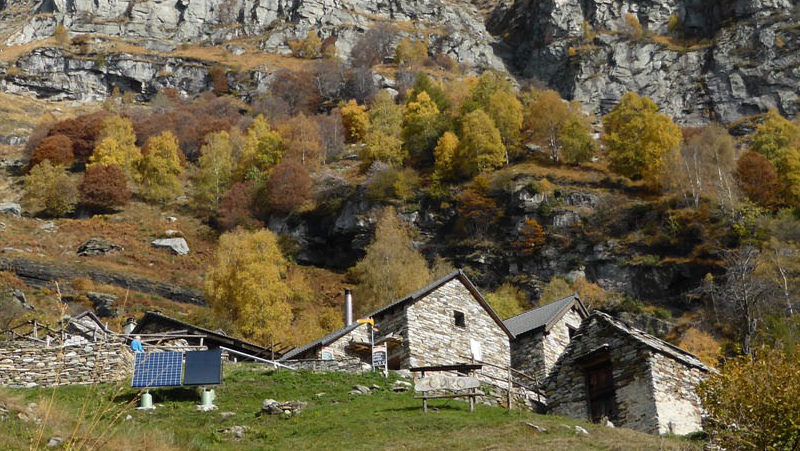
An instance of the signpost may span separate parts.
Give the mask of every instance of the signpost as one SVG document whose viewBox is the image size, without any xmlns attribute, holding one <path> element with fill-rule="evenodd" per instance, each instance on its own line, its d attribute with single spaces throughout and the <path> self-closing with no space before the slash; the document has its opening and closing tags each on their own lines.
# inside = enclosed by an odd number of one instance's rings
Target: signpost
<svg viewBox="0 0 800 451">
<path fill-rule="evenodd" d="M 388 353 L 387 344 L 376 346 L 373 347 L 372 356 L 372 361 L 373 371 L 379 370 L 388 371 Z"/>
</svg>

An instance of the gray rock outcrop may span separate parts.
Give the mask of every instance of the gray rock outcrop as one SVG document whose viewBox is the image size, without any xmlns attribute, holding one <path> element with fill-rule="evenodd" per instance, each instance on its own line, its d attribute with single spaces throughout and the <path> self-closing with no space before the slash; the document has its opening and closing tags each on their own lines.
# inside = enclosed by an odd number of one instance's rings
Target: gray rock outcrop
<svg viewBox="0 0 800 451">
<path fill-rule="evenodd" d="M 99 317 L 109 317 L 113 318 L 118 316 L 118 311 L 115 305 L 117 300 L 117 296 L 105 293 L 95 292 L 86 292 L 86 295 L 92 303 Z"/>
<path fill-rule="evenodd" d="M 184 238 L 163 238 L 161 239 L 157 239 L 151 242 L 153 247 L 160 248 L 168 249 L 177 255 L 187 255 L 190 251 L 189 246 Z"/>
<path fill-rule="evenodd" d="M 93 256 L 104 255 L 116 251 L 124 251 L 124 248 L 109 241 L 101 238 L 91 238 L 80 245 L 77 251 L 77 255 L 82 256 Z"/>
<path fill-rule="evenodd" d="M 12 216 L 17 216 L 17 217 L 21 216 L 22 209 L 19 203 L 11 202 L 4 202 L 0 204 L 0 213 Z"/>
</svg>

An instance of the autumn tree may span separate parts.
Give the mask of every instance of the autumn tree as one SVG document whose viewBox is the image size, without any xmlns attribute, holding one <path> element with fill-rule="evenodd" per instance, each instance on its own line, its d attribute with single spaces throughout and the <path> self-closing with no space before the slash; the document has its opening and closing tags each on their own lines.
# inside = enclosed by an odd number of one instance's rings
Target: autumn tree
<svg viewBox="0 0 800 451">
<path fill-rule="evenodd" d="M 422 165 L 429 165 L 433 159 L 432 151 L 442 131 L 443 123 L 438 106 L 425 91 L 418 93 L 416 98 L 406 103 L 403 112 L 403 119 L 402 138 L 405 146 L 415 164 Z"/>
<path fill-rule="evenodd" d="M 734 190 L 733 171 L 736 164 L 735 156 L 736 150 L 734 141 L 724 128 L 717 125 L 709 125 L 696 132 L 683 143 L 679 152 L 673 158 L 673 163 L 668 166 L 668 179 L 673 188 L 681 193 L 686 200 L 687 204 L 695 208 L 699 208 L 701 196 L 717 201 L 721 205 L 730 209 L 734 203 Z"/>
<path fill-rule="evenodd" d="M 375 97 L 372 102 L 368 113 L 371 130 L 380 132 L 387 135 L 400 136 L 403 120 L 403 107 L 397 104 L 391 94 L 386 90 L 381 90 Z"/>
<path fill-rule="evenodd" d="M 350 271 L 350 275 L 357 284 L 356 295 L 359 301 L 356 306 L 357 314 L 362 315 L 388 304 L 426 285 L 431 279 L 425 259 L 419 252 L 412 247 L 412 240 L 410 232 L 399 220 L 393 208 L 389 207 L 382 211 L 376 225 L 374 240 L 366 249 L 366 255 Z"/>
<path fill-rule="evenodd" d="M 78 191 L 63 166 L 53 166 L 48 159 L 30 169 L 29 173 L 24 177 L 24 191 L 23 202 L 29 210 L 49 216 L 61 216 L 71 213 L 74 209 L 78 201 Z"/>
<path fill-rule="evenodd" d="M 345 131 L 345 138 L 348 143 L 354 143 L 359 142 L 365 137 L 370 125 L 369 122 L 369 116 L 366 112 L 366 108 L 362 105 L 360 105 L 352 99 L 344 105 L 340 107 L 340 113 Z"/>
<path fill-rule="evenodd" d="M 179 154 L 180 150 L 177 139 L 171 132 L 167 131 L 148 139 L 143 150 L 143 157 L 138 165 L 138 173 L 141 180 L 139 194 L 147 201 L 165 204 L 184 193 L 180 177 L 183 171 Z"/>
<path fill-rule="evenodd" d="M 71 166 L 74 159 L 73 147 L 72 142 L 67 136 L 59 134 L 43 138 L 40 143 L 35 149 L 30 159 L 29 166 L 31 168 L 46 160 L 50 161 L 53 166 Z"/>
<path fill-rule="evenodd" d="M 785 352 L 778 349 L 760 349 L 753 358 L 748 355 L 728 360 L 720 371 L 711 375 L 696 389 L 709 419 L 706 429 L 717 444 L 726 449 L 747 450 L 783 450 L 796 449 L 800 443 L 800 386 L 797 382 L 800 377 L 800 355 L 797 351 Z"/>
<path fill-rule="evenodd" d="M 739 187 L 750 200 L 763 207 L 770 208 L 774 208 L 779 201 L 779 194 L 781 190 L 781 184 L 774 167 L 767 158 L 760 154 L 752 151 L 748 151 L 743 154 L 738 159 L 735 172 Z"/>
<path fill-rule="evenodd" d="M 554 162 L 558 162 L 562 156 L 562 145 L 561 140 L 563 128 L 571 116 L 569 106 L 561 98 L 559 94 L 551 90 L 546 90 L 539 94 L 533 103 L 529 105 L 526 120 L 526 127 L 530 130 L 533 141 L 544 148 Z"/>
<path fill-rule="evenodd" d="M 478 109 L 488 110 L 490 105 L 492 96 L 497 93 L 514 94 L 514 90 L 513 86 L 505 74 L 494 70 L 487 70 L 482 73 L 480 77 L 476 80 L 470 92 L 470 98 L 463 106 L 464 114 Z"/>
<path fill-rule="evenodd" d="M 461 126 L 462 133 L 458 155 L 458 159 L 460 166 L 459 171 L 461 176 L 468 177 L 503 166 L 506 160 L 506 149 L 502 141 L 500 133 L 489 116 L 481 110 L 476 110 L 464 116 Z"/>
<path fill-rule="evenodd" d="M 524 312 L 530 308 L 527 296 L 518 288 L 509 282 L 505 282 L 492 292 L 486 294 L 486 300 L 501 319 L 506 319 Z"/>
<path fill-rule="evenodd" d="M 193 198 L 195 207 L 209 217 L 216 212 L 222 198 L 233 183 L 234 159 L 234 149 L 229 133 L 223 131 L 207 135 L 205 144 L 201 149 L 196 172 L 193 176 L 195 187 Z"/>
<path fill-rule="evenodd" d="M 218 224 L 224 230 L 231 230 L 240 227 L 251 229 L 261 228 L 264 225 L 254 217 L 254 199 L 258 188 L 254 182 L 250 181 L 248 182 L 241 182 L 233 184 L 220 201 Z"/>
<path fill-rule="evenodd" d="M 322 42 L 316 30 L 311 30 L 304 39 L 297 40 L 288 42 L 290 49 L 295 57 L 311 59 L 322 57 Z"/>
<path fill-rule="evenodd" d="M 593 157 L 595 152 L 595 142 L 591 135 L 591 130 L 587 119 L 580 114 L 573 114 L 566 122 L 562 128 L 559 136 L 559 140 L 562 148 L 561 153 L 561 160 L 567 163 L 576 164 L 590 161 Z"/>
<path fill-rule="evenodd" d="M 223 234 L 220 238 L 215 261 L 206 274 L 204 285 L 205 297 L 216 313 L 229 320 L 243 336 L 265 344 L 283 339 L 289 331 L 289 327 L 293 317 L 291 307 L 288 301 L 292 293 L 287 283 L 288 265 L 281 253 L 274 235 L 266 229 L 253 232 L 238 230 Z"/>
<path fill-rule="evenodd" d="M 523 122 L 523 108 L 522 104 L 513 93 L 502 91 L 497 91 L 489 97 L 488 104 L 485 111 L 493 121 L 500 133 L 504 145 L 509 152 L 518 146 L 520 138 L 520 132 Z M 508 164 L 509 157 L 507 154 L 506 159 Z"/>
<path fill-rule="evenodd" d="M 89 160 L 89 165 L 118 165 L 131 180 L 135 179 L 135 169 L 142 157 L 140 149 L 136 145 L 136 134 L 131 120 L 117 115 L 111 115 L 104 120 L 100 131 L 94 151 Z"/>
<path fill-rule="evenodd" d="M 614 107 L 610 113 L 603 117 L 604 132 L 602 139 L 611 168 L 616 173 L 632 178 L 643 178 L 652 188 L 659 185 L 665 156 L 676 150 L 681 141 L 680 130 L 667 115 L 658 113 L 658 106 L 646 96 L 641 97 L 634 93 L 627 93 L 621 99 L 619 104 Z"/>
<path fill-rule="evenodd" d="M 437 145 L 434 149 L 434 163 L 435 175 L 441 180 L 451 179 L 455 177 L 457 172 L 456 158 L 458 151 L 460 142 L 457 136 L 451 132 L 445 132 L 438 141 Z"/>
<path fill-rule="evenodd" d="M 320 166 L 323 160 L 323 145 L 320 127 L 317 121 L 308 117 L 301 113 L 286 121 L 279 124 L 276 129 L 283 141 L 286 158 L 298 161 L 309 170 L 314 170 Z"/>
<path fill-rule="evenodd" d="M 541 225 L 534 219 L 528 218 L 523 221 L 519 228 L 518 235 L 518 239 L 512 243 L 513 247 L 518 251 L 520 255 L 529 256 L 539 249 L 546 241 L 546 237 L 545 232 Z"/>
<path fill-rule="evenodd" d="M 129 200 L 131 194 L 127 185 L 127 178 L 125 174 L 119 166 L 114 164 L 108 165 L 99 165 L 95 164 L 87 168 L 82 181 L 79 187 L 80 197 L 82 204 L 95 211 L 106 211 L 116 207 L 124 206 Z"/>
<path fill-rule="evenodd" d="M 401 66 L 416 66 L 424 62 L 428 55 L 428 46 L 424 41 L 420 40 L 405 38 L 398 43 L 395 53 L 395 62 Z"/>
<path fill-rule="evenodd" d="M 392 54 L 392 48 L 395 37 L 397 33 L 395 29 L 388 25 L 380 24 L 365 32 L 354 44 L 350 54 L 350 60 L 354 67 L 371 67 L 382 62 Z"/>
<path fill-rule="evenodd" d="M 258 115 L 248 129 L 238 166 L 235 179 L 241 181 L 253 177 L 252 170 L 257 173 L 266 172 L 281 161 L 284 154 L 284 145 L 283 140 L 279 133 L 272 129 L 267 119 L 260 115 Z"/>
<path fill-rule="evenodd" d="M 790 202 L 795 202 L 800 199 L 800 127 L 796 124 L 783 117 L 775 110 L 769 110 L 763 123 L 759 125 L 754 134 L 750 146 L 751 150 L 755 151 L 765 156 L 774 166 L 783 186 L 783 197 Z"/>
<path fill-rule="evenodd" d="M 303 204 L 310 196 L 312 182 L 308 170 L 298 160 L 286 160 L 274 167 L 266 183 L 266 199 L 269 209 L 274 212 L 285 214 L 291 212 Z"/>
<path fill-rule="evenodd" d="M 403 147 L 403 142 L 394 134 L 386 134 L 383 132 L 375 130 L 367 133 L 364 140 L 364 145 L 359 151 L 359 157 L 362 161 L 364 168 L 368 168 L 370 164 L 376 161 L 384 162 L 393 167 L 400 167 L 408 157 L 408 153 Z"/>
<path fill-rule="evenodd" d="M 470 183 L 463 190 L 457 197 L 458 203 L 457 210 L 466 228 L 473 237 L 480 238 L 485 238 L 488 234 L 489 230 L 500 221 L 504 215 L 503 209 L 498 206 L 494 198 L 489 195 L 489 179 L 484 175 L 479 175 Z"/>
<path fill-rule="evenodd" d="M 100 133 L 104 121 L 108 114 L 105 110 L 87 114 L 55 123 L 49 128 L 48 136 L 65 135 L 72 141 L 74 154 L 76 162 L 85 163 L 88 161 L 94 150 L 95 142 Z"/>
</svg>

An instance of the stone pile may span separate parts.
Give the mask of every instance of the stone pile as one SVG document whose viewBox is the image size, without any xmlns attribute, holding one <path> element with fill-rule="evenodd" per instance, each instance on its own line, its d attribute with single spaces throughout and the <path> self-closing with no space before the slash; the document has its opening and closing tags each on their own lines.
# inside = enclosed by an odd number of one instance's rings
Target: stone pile
<svg viewBox="0 0 800 451">
<path fill-rule="evenodd" d="M 82 244 L 80 246 L 77 250 L 77 255 L 82 256 L 92 256 L 105 255 L 114 251 L 124 251 L 123 247 L 115 244 L 105 239 L 93 237 Z"/>
<path fill-rule="evenodd" d="M 262 403 L 261 415 L 276 415 L 295 416 L 302 412 L 308 404 L 300 401 L 295 401 L 279 402 L 273 399 L 267 399 Z"/>
</svg>

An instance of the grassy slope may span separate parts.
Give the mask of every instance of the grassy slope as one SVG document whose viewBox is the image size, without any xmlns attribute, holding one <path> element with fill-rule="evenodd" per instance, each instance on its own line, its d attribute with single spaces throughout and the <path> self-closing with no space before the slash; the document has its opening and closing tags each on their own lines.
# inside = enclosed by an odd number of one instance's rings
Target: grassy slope
<svg viewBox="0 0 800 451">
<path fill-rule="evenodd" d="M 158 409 L 148 412 L 136 411 L 132 406 L 136 392 L 127 388 L 62 387 L 55 391 L 55 402 L 42 437 L 45 443 L 54 434 L 69 438 L 75 427 L 73 418 L 84 417 L 84 426 L 76 436 L 99 438 L 107 428 L 108 420 L 104 418 L 91 434 L 86 432 L 92 414 L 110 405 L 102 399 L 114 399 L 106 418 L 119 414 L 119 419 L 102 448 L 125 449 L 131 445 L 142 449 L 410 449 L 542 449 L 555 450 L 622 449 L 700 449 L 699 444 L 681 439 L 656 437 L 623 429 L 611 429 L 567 419 L 479 405 L 471 415 L 465 402 L 450 400 L 431 401 L 431 405 L 439 410 L 424 415 L 421 411 L 421 401 L 415 400 L 412 393 L 394 393 L 389 390 L 391 381 L 376 375 L 318 374 L 303 372 L 270 371 L 254 365 L 233 365 L 226 367 L 225 385 L 217 388 L 218 412 L 204 413 L 194 410 L 199 397 L 192 389 L 160 389 L 152 391 Z M 287 419 L 276 416 L 255 417 L 265 398 L 307 401 L 310 405 L 298 416 Z M 22 423 L 13 414 L 3 427 L 7 449 L 24 447 L 37 436 L 37 428 L 30 423 Z M 18 409 L 30 402 L 45 406 L 52 390 L 6 390 L 0 391 L 0 400 Z M 378 385 L 385 388 L 370 395 L 356 396 L 348 394 L 353 384 Z M 219 431 L 233 425 L 243 425 L 250 428 L 244 438 L 238 441 Z M 572 427 L 578 423 L 590 431 L 588 436 L 577 435 Z M 526 422 L 534 423 L 549 429 L 545 434 L 535 432 Z M 223 420 L 219 412 L 236 412 L 234 417 Z M 132 415 L 132 421 L 122 420 L 128 414 Z"/>
</svg>

